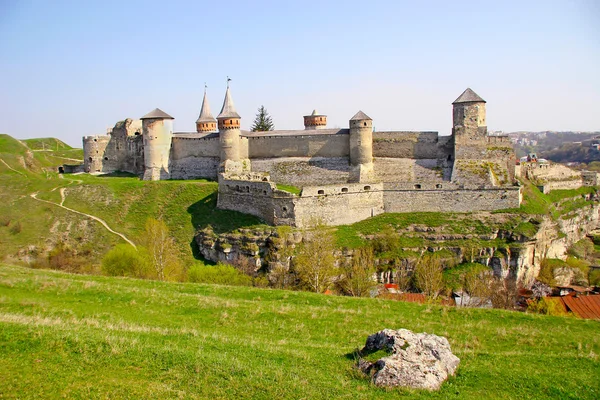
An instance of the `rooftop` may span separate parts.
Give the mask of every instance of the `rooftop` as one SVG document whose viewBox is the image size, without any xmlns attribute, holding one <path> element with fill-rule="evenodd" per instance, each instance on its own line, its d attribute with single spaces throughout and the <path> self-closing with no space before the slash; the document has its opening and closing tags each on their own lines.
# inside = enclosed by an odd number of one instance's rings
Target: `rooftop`
<svg viewBox="0 0 600 400">
<path fill-rule="evenodd" d="M 478 95 L 470 88 L 467 88 L 452 104 L 464 103 L 475 102 L 481 102 L 485 103 L 486 101 L 484 100 Z"/>
<path fill-rule="evenodd" d="M 174 119 L 174 118 L 158 108 L 155 108 L 154 110 L 140 118 L 141 119 Z"/>
</svg>

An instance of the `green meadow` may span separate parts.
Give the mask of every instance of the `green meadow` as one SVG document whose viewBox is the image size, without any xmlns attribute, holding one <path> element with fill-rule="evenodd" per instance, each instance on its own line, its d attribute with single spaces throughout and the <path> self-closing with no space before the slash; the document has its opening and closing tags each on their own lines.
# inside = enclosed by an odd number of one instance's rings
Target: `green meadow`
<svg viewBox="0 0 600 400">
<path fill-rule="evenodd" d="M 498 310 L 466 309 L 398 302 L 387 300 L 328 296 L 302 292 L 184 283 L 169 283 L 97 276 L 75 275 L 55 271 L 31 269 L 3 264 L 0 272 L 0 398 L 171 398 L 326 399 L 330 398 L 517 399 L 600 399 L 600 322 L 572 318 L 544 316 Z M 404 328 L 446 336 L 461 362 L 456 376 L 449 379 L 439 392 L 376 388 L 354 368 L 356 349 L 362 347 L 367 336 L 384 328 Z"/>
</svg>

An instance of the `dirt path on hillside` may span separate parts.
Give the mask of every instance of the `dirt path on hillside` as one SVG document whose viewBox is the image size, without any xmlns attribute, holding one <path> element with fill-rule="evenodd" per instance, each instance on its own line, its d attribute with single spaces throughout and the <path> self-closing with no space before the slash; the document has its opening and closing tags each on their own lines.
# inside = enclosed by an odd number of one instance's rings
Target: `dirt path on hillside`
<svg viewBox="0 0 600 400">
<path fill-rule="evenodd" d="M 21 175 L 26 176 L 25 174 L 13 168 L 2 159 L 0 157 L 0 162 L 2 162 L 6 167 L 15 172 Z"/>
<path fill-rule="evenodd" d="M 85 216 L 94 220 L 98 222 L 104 226 L 108 231 L 120 237 L 132 246 L 137 249 L 136 245 L 129 239 L 123 234 L 115 231 L 109 227 L 107 223 L 103 220 L 95 216 L 72 209 L 63 205 L 65 198 L 64 190 L 67 188 L 63 187 L 59 189 L 61 196 L 61 203 L 55 203 L 50 201 L 37 198 L 37 193 L 30 194 L 30 197 L 38 201 L 48 203 L 62 208 L 74 213 Z"/>
</svg>

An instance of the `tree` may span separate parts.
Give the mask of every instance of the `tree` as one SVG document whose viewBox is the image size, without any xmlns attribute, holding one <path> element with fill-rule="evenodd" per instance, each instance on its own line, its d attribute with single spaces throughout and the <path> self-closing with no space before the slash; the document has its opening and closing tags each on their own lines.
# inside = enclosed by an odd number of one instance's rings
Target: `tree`
<svg viewBox="0 0 600 400">
<path fill-rule="evenodd" d="M 375 272 L 374 261 L 374 255 L 372 247 L 363 247 L 355 250 L 351 262 L 345 263 L 342 267 L 342 277 L 338 283 L 344 292 L 352 296 L 360 297 L 368 295 L 377 282 L 372 278 Z"/>
<path fill-rule="evenodd" d="M 253 123 L 253 125 L 250 130 L 254 132 L 261 131 L 270 131 L 274 130 L 274 125 L 271 117 L 263 105 L 261 105 L 258 110 L 258 112 Z"/>
<path fill-rule="evenodd" d="M 161 220 L 150 218 L 146 221 L 145 230 L 145 234 L 144 243 L 149 253 L 150 263 L 156 274 L 157 280 L 175 280 L 180 278 L 181 270 L 181 265 L 177 255 L 178 251 L 174 240 L 170 235 L 167 225 Z"/>
<path fill-rule="evenodd" d="M 414 273 L 415 283 L 416 287 L 427 296 L 435 299 L 443 288 L 444 284 L 443 279 L 443 266 L 441 260 L 436 255 L 425 255 L 417 262 Z"/>
<path fill-rule="evenodd" d="M 150 266 L 148 254 L 141 245 L 137 249 L 128 244 L 119 244 L 109 251 L 102 259 L 102 270 L 104 274 L 111 276 L 125 276 L 141 278 L 147 278 L 150 274 Z"/>
<path fill-rule="evenodd" d="M 338 274 L 334 253 L 336 249 L 335 238 L 325 226 L 319 224 L 310 231 L 306 231 L 304 241 L 298 248 L 297 254 L 293 261 L 294 269 L 302 285 L 315 292 L 322 293 L 326 291 L 331 285 Z"/>
</svg>

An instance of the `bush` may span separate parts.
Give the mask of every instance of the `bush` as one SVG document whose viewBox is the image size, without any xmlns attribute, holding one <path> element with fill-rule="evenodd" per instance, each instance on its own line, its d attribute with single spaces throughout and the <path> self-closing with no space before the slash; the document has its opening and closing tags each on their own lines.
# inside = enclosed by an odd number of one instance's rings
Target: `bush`
<svg viewBox="0 0 600 400">
<path fill-rule="evenodd" d="M 218 284 L 240 286 L 252 286 L 252 278 L 239 271 L 235 268 L 233 266 L 219 263 L 215 266 L 197 265 L 192 266 L 188 271 L 188 282 Z"/>
<path fill-rule="evenodd" d="M 0 226 L 9 226 L 11 221 L 11 217 L 6 215 L 2 215 L 1 217 L 0 215 Z"/>
<path fill-rule="evenodd" d="M 536 313 L 546 315 L 552 315 L 557 316 L 566 315 L 564 310 L 558 303 L 559 299 L 540 298 L 538 299 L 532 299 L 527 301 L 527 312 Z"/>
<path fill-rule="evenodd" d="M 123 276 L 141 278 L 149 278 L 153 275 L 147 251 L 142 247 L 138 247 L 138 250 L 128 244 L 119 244 L 109 251 L 104 257 L 102 261 L 102 272 L 107 275 L 112 276 Z"/>
<path fill-rule="evenodd" d="M 10 232 L 13 234 L 17 234 L 21 232 L 22 228 L 21 223 L 19 222 L 17 222 L 10 227 Z"/>
</svg>

